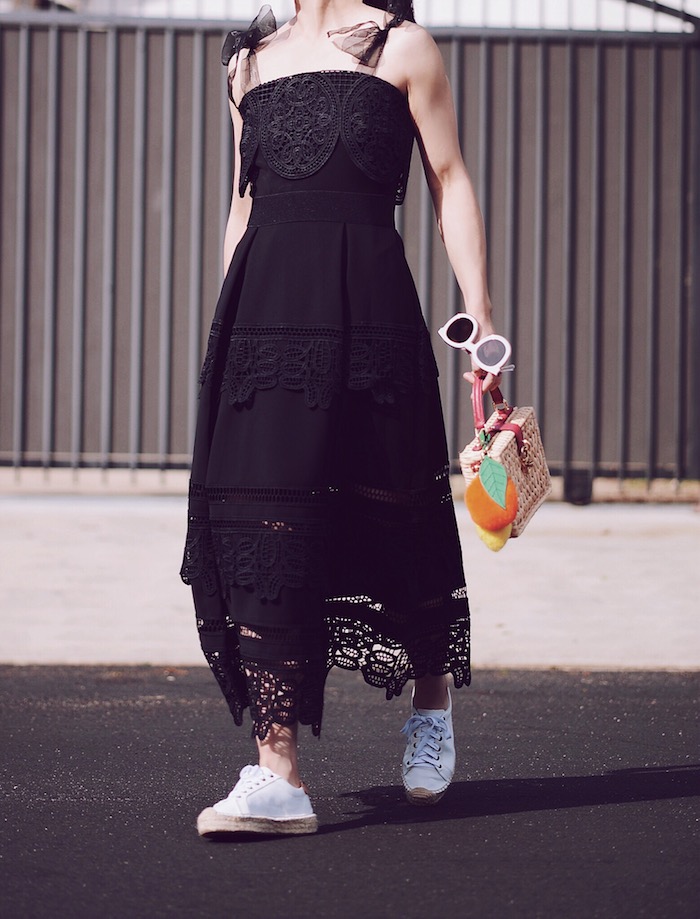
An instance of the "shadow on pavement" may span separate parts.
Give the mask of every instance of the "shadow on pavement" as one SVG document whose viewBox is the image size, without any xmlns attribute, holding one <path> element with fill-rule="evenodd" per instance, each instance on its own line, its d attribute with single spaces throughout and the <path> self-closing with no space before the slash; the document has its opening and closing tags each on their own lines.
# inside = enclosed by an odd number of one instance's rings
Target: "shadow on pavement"
<svg viewBox="0 0 700 919">
<path fill-rule="evenodd" d="M 418 808 L 405 803 L 403 789 L 396 786 L 378 787 L 345 793 L 340 797 L 354 799 L 367 810 L 352 820 L 323 826 L 319 832 L 327 833 L 391 822 L 395 824 L 426 823 L 494 815 L 661 800 L 689 797 L 700 797 L 700 764 L 642 769 L 627 769 L 596 776 L 565 777 L 534 779 L 512 779 L 454 783 L 441 803 L 434 807 Z"/>
<path fill-rule="evenodd" d="M 382 786 L 343 793 L 339 796 L 366 809 L 358 815 L 354 810 L 348 813 L 348 819 L 320 825 L 317 835 L 334 834 L 349 830 L 389 824 L 406 826 L 516 813 L 558 810 L 568 808 L 612 805 L 638 802 L 700 797 L 700 764 L 615 770 L 603 775 L 529 779 L 512 779 L 455 782 L 438 806 L 418 807 L 407 804 L 402 787 L 396 786 Z M 238 834 L 222 835 L 211 840 L 216 843 L 270 841 L 284 837 L 261 834 Z"/>
</svg>

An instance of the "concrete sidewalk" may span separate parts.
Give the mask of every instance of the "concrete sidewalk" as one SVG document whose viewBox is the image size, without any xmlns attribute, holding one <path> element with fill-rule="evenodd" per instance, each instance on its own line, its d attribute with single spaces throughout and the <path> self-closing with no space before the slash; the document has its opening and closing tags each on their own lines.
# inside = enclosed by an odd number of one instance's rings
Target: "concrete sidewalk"
<svg viewBox="0 0 700 919">
<path fill-rule="evenodd" d="M 457 507 L 473 616 L 473 664 L 481 668 L 560 667 L 590 669 L 700 669 L 700 632 L 697 613 L 700 588 L 700 517 L 693 505 L 593 505 L 583 508 L 553 503 L 543 506 L 524 535 L 494 555 L 479 542 L 463 505 Z M 178 579 L 186 521 L 185 497 L 0 495 L 0 620 L 0 662 L 28 664 L 130 664 L 187 665 L 202 664 L 188 589 Z"/>
</svg>

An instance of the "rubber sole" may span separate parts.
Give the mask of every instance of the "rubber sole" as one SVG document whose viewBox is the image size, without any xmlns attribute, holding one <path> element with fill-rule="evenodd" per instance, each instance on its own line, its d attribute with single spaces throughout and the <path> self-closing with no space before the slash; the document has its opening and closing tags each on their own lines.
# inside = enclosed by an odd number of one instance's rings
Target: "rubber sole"
<svg viewBox="0 0 700 919">
<path fill-rule="evenodd" d="M 269 834 L 276 835 L 299 835 L 316 833 L 318 829 L 318 820 L 316 815 L 296 818 L 277 819 L 262 817 L 236 817 L 223 815 L 217 812 L 213 807 L 209 807 L 200 813 L 197 820 L 197 831 L 200 836 L 209 837 L 220 834 L 243 833 Z"/>
</svg>

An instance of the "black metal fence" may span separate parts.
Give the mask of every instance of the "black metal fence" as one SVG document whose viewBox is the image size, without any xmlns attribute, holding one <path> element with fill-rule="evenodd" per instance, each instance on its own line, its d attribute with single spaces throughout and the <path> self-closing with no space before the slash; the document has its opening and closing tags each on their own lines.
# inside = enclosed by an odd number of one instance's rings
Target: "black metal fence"
<svg viewBox="0 0 700 919">
<path fill-rule="evenodd" d="M 199 365 L 221 277 L 221 240 L 230 198 L 232 148 L 219 43 L 230 23 L 127 20 L 25 14 L 0 18 L 0 192 L 0 465 L 186 467 L 193 436 Z M 700 478 L 700 421 L 694 399 L 700 390 L 700 65 L 697 35 L 461 30 L 436 30 L 455 93 L 465 155 L 483 206 L 489 242 L 491 288 L 501 330 L 513 340 L 517 369 L 505 387 L 509 400 L 537 406 L 553 471 L 566 475 Z M 461 305 L 434 223 L 429 197 L 416 159 L 406 205 L 398 218 L 429 323 L 434 329 Z M 454 456 L 470 434 L 469 407 L 458 356 L 437 344 L 449 437 Z"/>
</svg>

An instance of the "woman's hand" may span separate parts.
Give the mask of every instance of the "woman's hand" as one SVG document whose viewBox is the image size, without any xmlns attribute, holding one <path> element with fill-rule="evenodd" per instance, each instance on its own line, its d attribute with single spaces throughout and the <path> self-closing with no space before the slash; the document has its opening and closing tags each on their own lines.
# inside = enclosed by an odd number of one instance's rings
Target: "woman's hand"
<svg viewBox="0 0 700 919">
<path fill-rule="evenodd" d="M 475 381 L 475 376 L 479 376 L 482 381 L 483 392 L 489 392 L 496 388 L 500 388 L 502 376 L 487 372 L 479 368 L 473 368 L 472 370 L 464 373 L 462 377 L 473 385 Z"/>
</svg>

